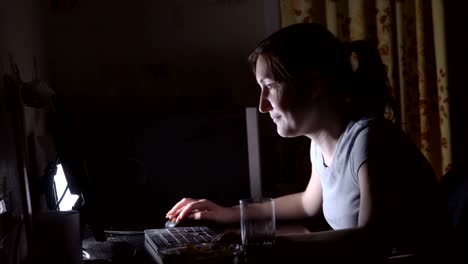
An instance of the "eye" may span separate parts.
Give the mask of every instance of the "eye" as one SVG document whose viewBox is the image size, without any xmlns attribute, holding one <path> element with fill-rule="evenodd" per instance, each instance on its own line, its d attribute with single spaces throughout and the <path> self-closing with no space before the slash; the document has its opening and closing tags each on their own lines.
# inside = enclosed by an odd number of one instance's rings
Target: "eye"
<svg viewBox="0 0 468 264">
<path fill-rule="evenodd" d="M 276 82 L 273 82 L 266 84 L 266 87 L 269 89 L 275 89 L 279 86 L 278 85 Z"/>
</svg>

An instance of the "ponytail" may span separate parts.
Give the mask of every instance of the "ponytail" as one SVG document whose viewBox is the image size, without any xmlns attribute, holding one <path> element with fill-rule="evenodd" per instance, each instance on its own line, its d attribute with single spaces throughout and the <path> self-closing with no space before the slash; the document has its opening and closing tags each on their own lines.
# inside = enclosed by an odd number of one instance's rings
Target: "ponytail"
<svg viewBox="0 0 468 264">
<path fill-rule="evenodd" d="M 386 66 L 382 61 L 378 50 L 375 44 L 365 40 L 358 40 L 344 43 L 344 47 L 351 64 L 352 71 L 349 89 L 347 96 L 347 100 L 351 109 L 351 118 L 358 119 L 366 116 L 371 117 L 386 117 L 390 119 L 394 119 L 394 105 L 390 89 L 390 84 L 388 79 Z"/>
</svg>

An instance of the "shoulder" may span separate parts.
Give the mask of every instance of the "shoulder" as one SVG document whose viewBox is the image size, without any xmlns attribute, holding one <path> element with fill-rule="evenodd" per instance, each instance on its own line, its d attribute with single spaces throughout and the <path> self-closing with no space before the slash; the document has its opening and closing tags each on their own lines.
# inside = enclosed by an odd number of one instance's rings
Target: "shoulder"
<svg viewBox="0 0 468 264">
<path fill-rule="evenodd" d="M 348 152 L 353 153 L 362 153 L 367 152 L 368 143 L 369 137 L 369 133 L 370 129 L 373 124 L 374 120 L 366 118 L 366 119 L 355 120 L 349 121 L 349 122 L 345 130 L 341 136 L 340 141 L 340 147 L 341 147 L 340 151 L 344 151 L 348 150 Z"/>
<path fill-rule="evenodd" d="M 358 140 L 363 143 L 367 141 L 369 136 L 371 135 L 378 138 L 384 136 L 384 132 L 388 132 L 390 130 L 394 130 L 397 128 L 390 121 L 378 118 L 363 118 L 356 120 L 350 120 L 345 130 L 342 135 L 342 139 L 347 140 Z"/>
<path fill-rule="evenodd" d="M 372 122 L 372 119 L 361 119 L 359 120 L 353 120 L 349 121 L 347 126 L 345 130 L 341 136 L 340 140 L 342 144 L 347 144 L 351 143 L 353 146 L 356 140 L 360 140 L 367 137 L 367 134 L 370 126 Z"/>
<path fill-rule="evenodd" d="M 378 152 L 379 154 L 383 154 L 382 152 L 388 153 L 395 156 L 396 152 L 409 151 L 414 153 L 418 153 L 420 152 L 418 147 L 402 129 L 391 121 L 383 118 L 379 118 L 371 120 L 368 125 L 368 138 L 369 150 Z"/>
<path fill-rule="evenodd" d="M 414 148 L 415 146 L 413 143 L 403 130 L 391 121 L 383 118 L 364 118 L 353 122 L 356 123 L 353 125 L 354 131 L 358 132 L 357 138 L 368 147 L 380 150 L 385 149 L 389 149 Z"/>
<path fill-rule="evenodd" d="M 366 130 L 376 122 L 376 119 L 374 118 L 360 118 L 362 119 L 355 120 L 351 120 L 349 121 L 344 133 L 358 133 Z"/>
<path fill-rule="evenodd" d="M 361 118 L 363 119 L 349 121 L 348 125 L 342 135 L 340 140 L 343 145 L 350 145 L 355 150 L 363 149 L 362 150 L 376 149 L 380 150 L 385 149 L 415 148 L 416 146 L 410 139 L 403 130 L 391 121 L 383 118 Z"/>
<path fill-rule="evenodd" d="M 397 178 L 401 176 L 406 182 L 410 178 L 415 179 L 420 177 L 433 178 L 434 172 L 431 165 L 417 145 L 400 127 L 389 120 L 382 119 L 375 119 L 368 125 L 367 146 L 368 158 L 374 167 L 379 166 L 378 172 L 383 173 L 393 174 L 392 178 Z M 407 176 L 412 174 L 419 176 Z M 398 177 L 394 175 L 400 175 Z"/>
</svg>

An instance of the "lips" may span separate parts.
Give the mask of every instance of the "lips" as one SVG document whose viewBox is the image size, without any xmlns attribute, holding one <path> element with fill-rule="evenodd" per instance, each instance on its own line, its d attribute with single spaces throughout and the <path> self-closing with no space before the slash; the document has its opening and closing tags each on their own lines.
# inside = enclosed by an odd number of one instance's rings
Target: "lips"
<svg viewBox="0 0 468 264">
<path fill-rule="evenodd" d="M 281 117 L 280 115 L 274 115 L 276 116 L 271 116 L 271 117 L 273 121 L 274 122 L 276 122 L 274 123 L 278 122 Z"/>
</svg>

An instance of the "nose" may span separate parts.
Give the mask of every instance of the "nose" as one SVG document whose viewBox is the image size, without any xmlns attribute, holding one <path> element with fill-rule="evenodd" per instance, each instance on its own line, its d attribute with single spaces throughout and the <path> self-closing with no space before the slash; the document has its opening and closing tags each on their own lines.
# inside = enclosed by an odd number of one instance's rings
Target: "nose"
<svg viewBox="0 0 468 264">
<path fill-rule="evenodd" d="M 266 89 L 262 89 L 262 91 L 260 95 L 259 104 L 259 111 L 262 113 L 266 113 L 272 110 L 273 107 L 268 99 L 267 94 L 265 90 Z"/>
</svg>

